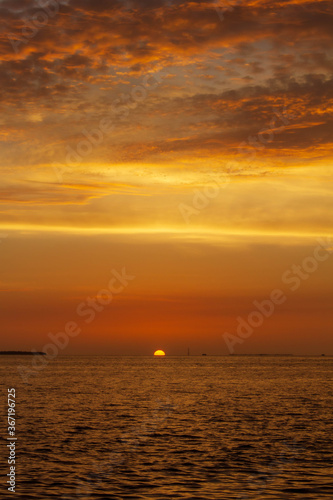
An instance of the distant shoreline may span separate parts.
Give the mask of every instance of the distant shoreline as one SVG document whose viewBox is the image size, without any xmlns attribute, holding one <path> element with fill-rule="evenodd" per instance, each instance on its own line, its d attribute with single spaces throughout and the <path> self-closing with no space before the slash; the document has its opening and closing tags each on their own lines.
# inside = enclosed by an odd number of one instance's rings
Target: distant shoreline
<svg viewBox="0 0 333 500">
<path fill-rule="evenodd" d="M 46 353 L 44 352 L 40 352 L 22 351 L 0 351 L 0 355 L 37 355 L 46 355 Z"/>
<path fill-rule="evenodd" d="M 267 354 L 263 353 L 255 354 L 208 354 L 191 354 L 190 356 L 183 354 L 175 354 L 164 356 L 169 358 L 173 357 L 197 358 L 208 357 L 222 357 L 226 358 L 241 357 L 309 357 L 333 357 L 333 354 L 299 354 L 289 353 L 283 354 L 279 353 L 275 354 Z M 143 357 L 147 357 L 151 358 L 154 356 L 147 354 L 64 354 L 60 353 L 59 357 L 128 357 L 134 357 L 138 358 Z M 40 351 L 41 352 L 21 351 L 0 351 L 0 355 L 28 355 L 32 356 L 37 355 L 42 355 L 46 357 L 47 353 Z"/>
</svg>

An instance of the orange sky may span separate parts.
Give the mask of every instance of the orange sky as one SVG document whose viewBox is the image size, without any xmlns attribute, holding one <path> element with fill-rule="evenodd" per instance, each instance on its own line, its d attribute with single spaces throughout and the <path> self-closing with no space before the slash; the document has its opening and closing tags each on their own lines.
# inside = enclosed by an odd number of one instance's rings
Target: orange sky
<svg viewBox="0 0 333 500">
<path fill-rule="evenodd" d="M 253 302 L 266 300 L 274 289 L 281 289 L 286 298 L 254 332 L 235 347 L 236 353 L 285 352 L 310 354 L 333 353 L 332 324 L 332 173 L 332 35 L 333 9 L 329 1 L 240 1 L 221 16 L 223 2 L 154 0 L 150 2 L 77 0 L 55 1 L 44 11 L 35 2 L 0 0 L 2 27 L 0 39 L 1 71 L 0 157 L 2 170 L 0 246 L 2 322 L 1 349 L 42 349 L 49 340 L 48 333 L 62 332 L 69 321 L 77 322 L 82 332 L 70 340 L 62 354 L 152 354 L 158 347 L 170 354 L 198 353 L 229 354 L 224 332 L 237 336 L 238 318 L 247 318 L 255 308 Z M 88 321 L 77 312 L 80 305 L 107 288 L 114 272 L 124 270 L 134 278 Z M 314 254 L 319 238 L 326 238 L 325 257 L 294 292 L 284 275 Z"/>
</svg>

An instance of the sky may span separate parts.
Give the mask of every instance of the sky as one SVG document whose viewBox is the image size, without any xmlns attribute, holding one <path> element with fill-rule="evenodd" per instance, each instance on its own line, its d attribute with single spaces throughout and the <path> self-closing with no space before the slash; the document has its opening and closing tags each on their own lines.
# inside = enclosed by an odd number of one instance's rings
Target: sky
<svg viewBox="0 0 333 500">
<path fill-rule="evenodd" d="M 332 319 L 332 277 L 333 265 L 332 190 L 333 70 L 332 47 L 333 6 L 331 2 L 296 0 L 203 1 L 167 0 L 59 0 L 0 0 L 0 124 L 1 208 L 0 238 L 1 350 L 40 350 L 73 322 L 80 331 L 58 350 L 63 354 L 109 354 L 148 355 L 161 348 L 169 355 L 196 354 L 254 354 L 258 353 L 333 354 Z M 266 316 L 257 306 L 266 301 Z"/>
</svg>

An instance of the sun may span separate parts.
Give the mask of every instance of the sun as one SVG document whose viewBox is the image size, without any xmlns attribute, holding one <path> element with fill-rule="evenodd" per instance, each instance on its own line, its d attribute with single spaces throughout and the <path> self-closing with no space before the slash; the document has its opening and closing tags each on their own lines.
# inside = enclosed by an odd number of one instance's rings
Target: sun
<svg viewBox="0 0 333 500">
<path fill-rule="evenodd" d="M 157 350 L 154 352 L 154 356 L 165 356 L 165 352 L 162 350 Z"/>
</svg>

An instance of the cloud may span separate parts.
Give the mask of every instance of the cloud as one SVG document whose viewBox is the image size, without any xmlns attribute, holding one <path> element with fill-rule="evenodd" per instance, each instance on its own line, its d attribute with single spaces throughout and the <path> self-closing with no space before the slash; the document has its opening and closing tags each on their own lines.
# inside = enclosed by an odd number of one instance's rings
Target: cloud
<svg viewBox="0 0 333 500">
<path fill-rule="evenodd" d="M 271 117 L 273 108 L 284 104 L 295 110 L 299 121 L 309 125 L 295 131 L 288 130 L 264 152 L 307 150 L 312 144 L 323 144 L 322 155 L 329 149 L 330 114 L 332 107 L 332 59 L 330 46 L 333 9 L 329 2 L 267 2 L 263 1 L 243 2 L 226 13 L 222 23 L 212 1 L 176 2 L 153 1 L 149 4 L 136 1 L 122 2 L 73 0 L 59 5 L 59 12 L 38 29 L 34 37 L 27 38 L 29 32 L 23 18 L 33 20 L 40 7 L 30 2 L 2 2 L 0 7 L 4 20 L 0 41 L 0 82 L 2 90 L 0 99 L 5 128 L 11 121 L 11 140 L 20 144 L 15 150 L 5 149 L 5 160 L 17 163 L 23 158 L 29 163 L 40 163 L 46 143 L 54 149 L 55 160 L 61 161 L 65 146 L 79 140 L 82 124 L 94 128 L 118 98 L 122 101 L 148 72 L 163 70 L 166 77 L 161 85 L 131 111 L 128 119 L 117 123 L 117 130 L 95 153 L 97 161 L 124 161 L 125 151 L 131 159 L 141 160 L 159 154 L 179 154 L 197 149 L 199 154 L 226 154 L 235 150 L 240 142 L 260 130 Z M 26 37 L 17 54 L 13 49 L 8 36 Z M 36 124 L 36 129 L 25 126 L 24 121 Z M 110 152 L 110 144 L 116 147 Z"/>
<path fill-rule="evenodd" d="M 333 64 L 331 47 L 333 11 L 331 2 L 273 1 L 255 0 L 238 4 L 220 20 L 213 1 L 106 1 L 70 0 L 59 4 L 59 11 L 36 30 L 31 25 L 40 10 L 38 3 L 1 1 L 0 6 L 3 22 L 0 35 L 0 120 L 1 162 L 3 173 L 2 208 L 9 208 L 8 222 L 19 221 L 23 208 L 29 212 L 23 221 L 40 223 L 46 217 L 38 211 L 38 207 L 47 206 L 51 224 L 64 224 L 62 207 L 66 207 L 66 223 L 111 225 L 155 223 L 178 225 L 177 214 L 168 204 L 172 200 L 177 208 L 183 194 L 205 183 L 204 173 L 223 171 L 230 160 L 240 163 L 232 176 L 234 183 L 283 174 L 287 166 L 313 166 L 332 157 Z M 85 132 L 94 134 L 104 118 L 113 120 L 114 129 L 90 147 L 91 153 L 84 156 L 67 170 L 60 186 L 53 164 L 67 167 L 68 150 L 77 151 L 79 143 L 87 140 Z M 161 75 L 160 83 L 148 89 L 141 100 L 132 97 L 148 75 Z M 294 117 L 286 123 L 276 117 L 285 110 Z M 265 214 L 256 213 L 259 227 L 267 225 Z M 272 140 L 260 143 L 259 134 L 266 130 Z M 161 210 L 155 213 L 152 207 L 162 195 Z M 215 224 L 214 213 L 209 215 L 204 224 Z M 20 44 L 17 52 L 12 47 L 13 37 Z M 89 214 L 85 219 L 79 217 L 80 209 Z"/>
</svg>

